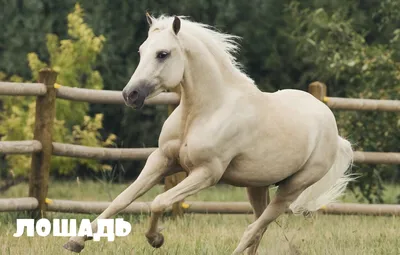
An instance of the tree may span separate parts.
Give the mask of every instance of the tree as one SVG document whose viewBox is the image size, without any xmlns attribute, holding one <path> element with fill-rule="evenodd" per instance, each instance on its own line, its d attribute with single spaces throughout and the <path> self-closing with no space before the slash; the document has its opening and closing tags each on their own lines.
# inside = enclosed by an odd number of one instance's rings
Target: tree
<svg viewBox="0 0 400 255">
<path fill-rule="evenodd" d="M 71 39 L 59 40 L 55 34 L 48 34 L 46 43 L 49 55 L 49 65 L 41 61 L 37 53 L 28 53 L 28 60 L 29 66 L 32 73 L 33 80 L 37 80 L 37 76 L 40 69 L 49 66 L 59 72 L 57 83 L 67 86 L 95 89 L 103 89 L 103 83 L 100 73 L 93 69 L 93 65 L 102 49 L 105 38 L 101 36 L 95 36 L 91 28 L 83 20 L 83 11 L 80 6 L 76 5 L 74 11 L 68 15 L 68 33 Z M 78 103 L 66 100 L 56 100 L 56 117 L 54 125 L 54 140 L 59 142 L 92 146 L 110 146 L 117 137 L 112 134 L 103 139 L 101 134 L 103 115 L 98 113 L 93 117 L 87 115 L 89 108 L 88 103 Z M 5 141 L 18 140 L 32 140 L 33 136 L 35 109 L 35 97 L 6 97 L 3 101 L 3 109 L 0 115 L 0 126 L 1 140 Z M 77 165 L 83 165 L 92 170 L 111 169 L 109 165 L 101 164 L 95 160 L 59 157 L 53 157 L 51 171 L 60 174 L 70 174 L 76 169 Z M 30 165 L 29 156 L 21 155 L 10 155 L 5 158 L 14 176 L 27 175 Z M 21 77 L 13 75 L 8 80 L 23 82 Z M 7 76 L 3 73 L 0 77 L 3 81 Z"/>
<path fill-rule="evenodd" d="M 398 51 L 399 39 L 399 30 L 390 25 L 400 21 L 398 16 L 387 16 L 383 19 L 375 21 L 380 30 L 384 30 L 392 35 L 385 40 L 378 37 L 376 41 L 372 41 L 370 31 L 366 30 L 362 33 L 355 29 L 354 20 L 348 17 L 345 9 L 340 9 L 330 14 L 323 9 L 300 8 L 300 3 L 293 2 L 287 9 L 287 17 L 294 23 L 298 24 L 291 34 L 292 38 L 297 42 L 297 54 L 313 71 L 306 74 L 309 80 L 319 80 L 325 82 L 331 90 L 331 94 L 341 95 L 345 97 L 385 99 L 396 99 L 400 93 L 400 67 Z M 336 113 L 341 133 L 350 139 L 357 150 L 390 152 L 399 150 L 400 135 L 397 130 L 400 126 L 400 119 L 395 113 L 369 112 L 347 112 L 341 111 Z M 352 168 L 361 174 L 359 180 L 352 185 L 359 187 L 364 198 L 371 202 L 382 202 L 382 179 L 397 173 L 397 166 L 382 166 L 360 165 Z M 400 5 L 389 0 L 383 1 L 375 13 L 374 17 L 387 10 L 387 4 L 392 3 L 391 10 L 398 8 L 394 13 L 400 13 Z M 370 35 L 370 42 L 365 38 Z M 389 17 L 395 19 L 387 21 Z"/>
<path fill-rule="evenodd" d="M 346 97 L 395 98 L 397 92 L 391 89 L 395 83 L 394 66 L 390 61 L 398 62 L 399 48 L 398 39 L 399 15 L 398 6 L 400 2 L 396 0 L 372 0 L 368 1 L 352 0 L 305 0 L 301 1 L 285 0 L 190 1 L 128 0 L 105 0 L 97 4 L 87 0 L 80 0 L 86 11 L 86 20 L 96 33 L 105 35 L 107 40 L 93 67 L 101 73 L 104 83 L 104 89 L 115 90 L 122 90 L 132 74 L 139 60 L 137 50 L 142 41 L 146 39 L 148 27 L 144 15 L 147 10 L 156 16 L 164 13 L 190 16 L 193 20 L 214 26 L 219 30 L 241 36 L 241 51 L 237 56 L 246 71 L 263 91 L 274 91 L 287 88 L 306 89 L 309 83 L 318 80 L 325 82 L 329 88 L 329 95 Z M 0 37 L 0 69 L 8 73 L 17 73 L 27 80 L 31 79 L 30 70 L 24 60 L 26 53 L 33 51 L 38 53 L 43 61 L 48 62 L 50 57 L 44 44 L 45 33 L 53 32 L 61 38 L 67 37 L 67 30 L 64 24 L 67 13 L 73 7 L 75 0 L 58 1 L 44 0 L 18 1 L 0 0 L 7 9 L 0 17 L 0 22 L 5 24 Z M 115 144 L 120 147 L 156 147 L 162 124 L 168 115 L 166 106 L 146 107 L 141 111 L 135 111 L 123 106 L 90 105 L 89 116 L 99 112 L 104 113 L 104 128 L 101 133 L 106 136 L 109 132 L 118 134 Z M 388 113 L 376 116 L 371 113 L 348 113 L 336 112 L 341 129 L 355 143 L 356 149 L 376 151 L 397 151 L 398 147 L 393 147 L 399 140 L 394 130 L 394 116 Z M 364 180 L 377 178 L 374 172 L 379 172 L 382 179 L 393 173 L 393 167 L 376 166 L 371 170 L 365 171 Z M 123 168 L 130 171 L 120 171 L 127 177 L 135 177 L 142 168 L 143 162 L 123 162 Z M 362 71 L 362 65 L 377 56 L 384 56 L 389 53 L 388 59 L 379 58 L 368 67 L 367 71 Z M 368 129 L 360 133 L 361 125 L 358 129 L 346 128 L 359 122 Z M 365 125 L 367 118 L 371 121 L 380 121 L 379 125 Z M 367 185 L 367 190 L 380 186 Z M 381 82 L 385 92 L 379 92 Z M 382 130 L 389 130 L 386 136 Z M 368 166 L 361 166 L 365 169 L 372 169 Z M 361 142 L 365 137 L 369 142 Z M 361 134 L 368 134 L 361 139 Z"/>
</svg>

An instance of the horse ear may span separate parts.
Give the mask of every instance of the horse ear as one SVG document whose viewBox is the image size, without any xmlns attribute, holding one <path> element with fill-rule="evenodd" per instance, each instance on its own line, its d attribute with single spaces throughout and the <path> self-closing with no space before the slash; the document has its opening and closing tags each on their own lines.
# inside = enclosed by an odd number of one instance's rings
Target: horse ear
<svg viewBox="0 0 400 255">
<path fill-rule="evenodd" d="M 147 11 L 146 13 L 146 18 L 149 25 L 150 27 L 153 23 L 153 19 L 149 13 Z"/>
<path fill-rule="evenodd" d="M 173 22 L 173 30 L 176 35 L 177 35 L 179 31 L 181 26 L 181 22 L 179 18 L 176 15 Z"/>
</svg>

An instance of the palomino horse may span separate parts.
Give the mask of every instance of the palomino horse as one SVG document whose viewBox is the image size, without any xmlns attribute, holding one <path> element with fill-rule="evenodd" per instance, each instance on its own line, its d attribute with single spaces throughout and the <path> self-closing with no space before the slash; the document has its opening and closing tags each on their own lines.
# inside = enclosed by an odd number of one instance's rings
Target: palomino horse
<svg viewBox="0 0 400 255">
<path fill-rule="evenodd" d="M 246 187 L 256 220 L 248 226 L 233 254 L 240 254 L 247 250 L 249 254 L 255 254 L 260 241 L 269 224 L 289 208 L 296 214 L 317 210 L 322 206 L 335 200 L 345 189 L 347 184 L 352 178 L 346 173 L 352 162 L 353 152 L 350 143 L 339 136 L 334 115 L 328 107 L 308 93 L 297 90 L 283 90 L 273 93 L 265 93 L 259 90 L 252 80 L 242 72 L 233 55 L 237 50 L 236 37 L 218 32 L 203 24 L 196 23 L 181 17 L 163 17 L 155 18 L 147 15 L 149 26 L 148 39 L 139 47 L 140 63 L 123 91 L 123 96 L 127 105 L 139 109 L 143 106 L 145 99 L 180 86 L 181 94 L 180 104 L 164 123 L 159 139 L 159 147 L 149 157 L 137 180 L 118 196 L 92 223 L 93 232 L 97 231 L 97 219 L 106 219 L 115 215 L 155 185 L 164 177 L 179 171 L 185 171 L 189 174 L 183 181 L 171 189 L 157 196 L 151 204 L 151 221 L 146 236 L 152 247 L 161 247 L 164 239 L 158 228 L 158 221 L 164 210 L 172 204 L 211 186 L 221 180 L 236 186 Z M 63 247 L 79 253 L 84 247 L 84 242 L 90 238 L 86 237 L 72 237 Z M 277 194 L 267 206 L 266 198 L 268 186 L 278 184 Z"/>
</svg>

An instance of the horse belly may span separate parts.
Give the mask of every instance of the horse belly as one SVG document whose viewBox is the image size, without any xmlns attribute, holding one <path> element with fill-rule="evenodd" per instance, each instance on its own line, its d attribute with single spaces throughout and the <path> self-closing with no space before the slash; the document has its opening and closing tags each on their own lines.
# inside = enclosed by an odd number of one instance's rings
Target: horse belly
<svg viewBox="0 0 400 255">
<path fill-rule="evenodd" d="M 299 170 L 301 164 L 298 160 L 285 158 L 286 157 L 277 158 L 274 156 L 266 156 L 261 159 L 257 159 L 251 158 L 252 159 L 235 158 L 228 167 L 222 177 L 222 181 L 235 186 L 268 186 L 280 182 L 293 174 Z"/>
</svg>

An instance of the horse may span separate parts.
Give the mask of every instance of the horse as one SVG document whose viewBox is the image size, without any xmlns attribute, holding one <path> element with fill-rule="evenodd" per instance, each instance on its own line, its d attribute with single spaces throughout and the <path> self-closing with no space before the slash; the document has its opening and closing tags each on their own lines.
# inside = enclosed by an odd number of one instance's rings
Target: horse
<svg viewBox="0 0 400 255">
<path fill-rule="evenodd" d="M 297 215 L 315 211 L 338 198 L 352 179 L 349 172 L 353 161 L 353 151 L 351 143 L 339 135 L 335 116 L 327 106 L 307 92 L 293 89 L 286 89 L 273 92 L 263 92 L 245 72 L 235 56 L 239 49 L 238 37 L 221 32 L 211 26 L 193 21 L 183 16 L 154 16 L 145 14 L 149 27 L 147 38 L 139 48 L 140 62 L 121 94 L 126 105 L 138 110 L 142 109 L 145 100 L 161 93 L 179 88 L 181 95 L 180 103 L 164 123 L 159 137 L 158 148 L 150 155 L 137 179 L 111 202 L 109 206 L 91 223 L 93 234 L 97 229 L 97 220 L 111 218 L 167 176 L 184 170 L 188 176 L 174 187 L 157 196 L 152 202 L 149 228 L 145 235 L 149 243 L 157 249 L 164 243 L 164 236 L 159 232 L 158 222 L 164 211 L 174 203 L 222 181 L 233 186 L 245 187 L 256 219 L 247 228 L 232 254 L 255 254 L 268 225 L 289 209 Z M 63 247 L 74 252 L 80 252 L 90 237 L 73 236 Z M 272 185 L 277 185 L 277 191 L 273 199 L 267 203 L 268 188 Z"/>
</svg>

